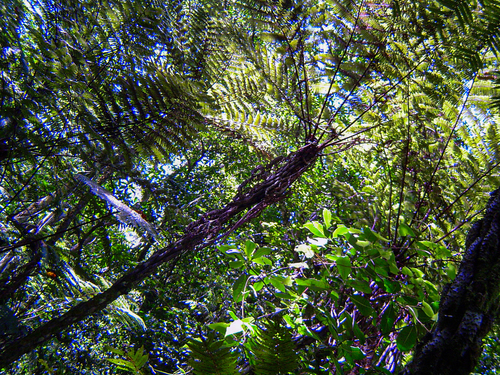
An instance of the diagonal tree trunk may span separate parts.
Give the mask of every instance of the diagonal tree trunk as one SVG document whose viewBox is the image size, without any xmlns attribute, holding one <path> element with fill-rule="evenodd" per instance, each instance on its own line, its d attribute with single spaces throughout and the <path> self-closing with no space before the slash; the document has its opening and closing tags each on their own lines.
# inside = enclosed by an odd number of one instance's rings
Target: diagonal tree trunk
<svg viewBox="0 0 500 375">
<path fill-rule="evenodd" d="M 217 240 L 226 236 L 234 230 L 258 215 L 268 206 L 285 198 L 289 188 L 307 169 L 313 165 L 325 144 L 321 145 L 310 143 L 284 158 L 274 160 L 266 168 L 256 169 L 253 178 L 246 181 L 240 186 L 238 194 L 223 208 L 209 212 L 187 227 L 184 236 L 167 247 L 156 252 L 147 260 L 138 265 L 115 282 L 110 288 L 90 299 L 75 306 L 59 317 L 51 320 L 27 335 L 19 338 L 2 348 L 0 352 L 0 368 L 4 368 L 35 348 L 67 329 L 72 325 L 102 310 L 120 296 L 126 294 L 136 285 L 152 274 L 163 264 L 177 258 L 187 251 L 203 249 Z M 228 227 L 227 223 L 237 218 L 236 224 Z M 246 186 L 255 180 L 257 183 L 252 187 Z M 248 210 L 239 220 L 239 214 Z"/>
<path fill-rule="evenodd" d="M 490 330 L 499 309 L 500 277 L 500 188 L 492 193 L 486 209 L 484 218 L 475 223 L 467 236 L 466 249 L 459 271 L 454 281 L 446 286 L 441 297 L 438 321 L 433 331 L 426 335 L 417 346 L 412 362 L 408 364 L 400 374 L 405 375 L 461 375 L 470 374 L 476 365 L 481 354 L 482 340 Z"/>
</svg>

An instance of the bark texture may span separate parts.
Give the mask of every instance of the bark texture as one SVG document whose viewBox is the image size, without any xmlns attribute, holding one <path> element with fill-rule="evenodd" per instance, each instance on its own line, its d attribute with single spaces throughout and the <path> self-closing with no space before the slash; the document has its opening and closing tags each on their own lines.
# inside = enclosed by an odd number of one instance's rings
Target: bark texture
<svg viewBox="0 0 500 375">
<path fill-rule="evenodd" d="M 444 288 L 440 303 L 439 317 L 436 325 L 432 332 L 426 335 L 416 348 L 413 361 L 400 373 L 406 375 L 460 375 L 470 374 L 474 369 L 481 354 L 482 340 L 490 329 L 499 309 L 500 277 L 500 188 L 491 194 L 484 218 L 474 224 L 467 237 L 465 253 L 455 280 Z"/>
<path fill-rule="evenodd" d="M 314 143 L 310 143 L 284 158 L 278 158 L 271 162 L 268 166 L 255 168 L 251 178 L 244 182 L 238 190 L 238 194 L 223 208 L 209 212 L 188 226 L 183 236 L 177 241 L 163 249 L 158 250 L 147 260 L 141 263 L 114 283 L 110 288 L 90 299 L 75 306 L 59 317 L 51 320 L 27 335 L 14 340 L 0 349 L 0 369 L 4 368 L 35 348 L 56 336 L 74 324 L 102 310 L 120 296 L 126 294 L 136 285 L 155 272 L 159 266 L 177 258 L 185 252 L 205 248 L 219 239 L 223 238 L 240 226 L 257 216 L 268 206 L 285 198 L 289 188 L 309 167 L 313 165 L 323 147 Z M 244 216 L 239 215 L 246 210 Z M 228 224 L 235 220 L 234 224 Z"/>
</svg>

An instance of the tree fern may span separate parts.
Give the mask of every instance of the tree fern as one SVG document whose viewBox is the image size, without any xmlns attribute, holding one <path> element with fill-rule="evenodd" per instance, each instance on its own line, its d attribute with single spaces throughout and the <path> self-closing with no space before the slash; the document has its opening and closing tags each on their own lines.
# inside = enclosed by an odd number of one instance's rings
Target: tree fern
<svg viewBox="0 0 500 375">
<path fill-rule="evenodd" d="M 231 351 L 231 348 L 226 346 L 224 340 L 217 340 L 213 332 L 206 337 L 203 337 L 200 333 L 200 337 L 196 339 L 192 338 L 187 344 L 190 351 L 191 358 L 188 363 L 193 369 L 194 374 L 199 375 L 233 375 L 238 374 L 236 367 L 236 363 L 237 355 Z"/>
<path fill-rule="evenodd" d="M 297 369 L 298 365 L 298 356 L 295 350 L 295 344 L 292 340 L 291 333 L 287 328 L 283 327 L 278 319 L 269 320 L 264 324 L 262 329 L 257 329 L 250 339 L 250 345 L 251 357 L 250 362 L 254 369 L 256 375 L 265 375 L 286 374 Z"/>
</svg>

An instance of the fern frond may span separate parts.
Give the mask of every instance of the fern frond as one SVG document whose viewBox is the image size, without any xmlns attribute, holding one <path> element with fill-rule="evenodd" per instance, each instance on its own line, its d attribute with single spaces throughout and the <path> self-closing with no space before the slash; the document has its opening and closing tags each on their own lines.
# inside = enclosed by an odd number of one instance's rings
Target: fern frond
<svg viewBox="0 0 500 375">
<path fill-rule="evenodd" d="M 253 356 L 252 362 L 256 374 L 261 375 L 269 375 L 284 374 L 296 370 L 298 366 L 298 356 L 295 350 L 295 345 L 292 339 L 290 331 L 283 327 L 277 319 L 267 321 L 262 329 L 257 329 L 251 339 L 250 344 L 251 352 Z"/>
<path fill-rule="evenodd" d="M 193 369 L 194 374 L 199 375 L 234 375 L 238 374 L 236 367 L 236 354 L 232 352 L 230 347 L 225 346 L 223 340 L 217 341 L 213 332 L 206 337 L 201 336 L 200 338 L 196 339 L 193 338 L 188 341 L 187 345 L 190 351 L 190 359 L 188 363 Z"/>
</svg>

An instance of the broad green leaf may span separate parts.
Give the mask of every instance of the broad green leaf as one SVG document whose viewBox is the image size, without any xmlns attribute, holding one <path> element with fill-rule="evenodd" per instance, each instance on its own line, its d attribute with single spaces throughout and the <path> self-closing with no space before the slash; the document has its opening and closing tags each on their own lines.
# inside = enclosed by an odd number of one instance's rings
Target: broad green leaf
<svg viewBox="0 0 500 375">
<path fill-rule="evenodd" d="M 433 249 L 435 245 L 435 243 L 430 241 L 424 240 L 420 241 L 417 241 L 416 244 L 418 245 L 422 245 L 423 247 Z"/>
<path fill-rule="evenodd" d="M 323 279 L 318 280 L 316 279 L 296 279 L 295 282 L 298 285 L 310 287 L 312 288 L 310 289 L 323 290 L 331 289 L 331 286 Z"/>
<path fill-rule="evenodd" d="M 305 229 L 306 228 L 309 229 L 310 232 L 319 237 L 324 238 L 326 237 L 324 233 L 323 225 L 316 221 L 314 221 L 304 224 Z"/>
<path fill-rule="evenodd" d="M 373 315 L 374 311 L 370 304 L 370 303 L 367 299 L 362 296 L 358 295 L 352 295 L 350 297 L 358 309 L 363 315 L 368 317 Z"/>
<path fill-rule="evenodd" d="M 135 372 L 135 367 L 129 360 L 117 359 L 109 358 L 106 360 L 118 366 L 119 369 L 122 370 L 128 371 Z"/>
<path fill-rule="evenodd" d="M 255 258 L 251 261 L 254 263 L 262 265 L 267 265 L 271 266 L 273 263 L 270 259 L 263 257 L 257 257 L 259 258 Z"/>
<path fill-rule="evenodd" d="M 229 325 L 229 323 L 219 322 L 217 323 L 212 323 L 208 325 L 209 328 L 214 330 L 224 335 L 225 335 L 227 328 Z"/>
<path fill-rule="evenodd" d="M 427 316 L 431 318 L 434 316 L 434 312 L 432 308 L 427 302 L 423 301 L 422 302 L 422 309 Z"/>
<path fill-rule="evenodd" d="M 275 292 L 274 295 L 279 298 L 281 299 L 290 300 L 294 300 L 296 299 L 296 295 L 289 293 Z"/>
<path fill-rule="evenodd" d="M 239 250 L 233 248 L 229 248 L 223 252 L 224 254 L 225 255 L 231 258 L 236 258 L 243 261 L 244 259 L 243 255 L 242 254 Z"/>
<path fill-rule="evenodd" d="M 270 278 L 270 280 L 271 284 L 277 289 L 282 292 L 286 292 L 285 283 L 285 278 L 284 278 L 280 276 L 274 276 Z"/>
<path fill-rule="evenodd" d="M 401 289 L 401 285 L 399 281 L 397 280 L 389 280 L 388 278 L 384 278 L 383 281 L 385 291 L 389 293 L 396 293 L 400 291 Z"/>
<path fill-rule="evenodd" d="M 350 349 L 351 349 L 351 353 L 350 353 L 352 357 L 355 361 L 358 361 L 365 358 L 366 355 L 365 354 L 361 349 L 357 347 L 351 346 Z"/>
<path fill-rule="evenodd" d="M 216 247 L 222 252 L 226 254 L 228 250 L 233 249 L 237 251 L 233 246 L 227 245 L 220 245 Z"/>
<path fill-rule="evenodd" d="M 366 339 L 365 335 L 360 328 L 357 323 L 354 323 L 353 327 L 353 331 L 354 335 L 358 338 L 361 344 L 364 345 Z"/>
<path fill-rule="evenodd" d="M 347 233 L 349 233 L 349 227 L 348 229 L 345 225 L 341 224 L 335 230 L 332 235 L 333 238 L 337 238 L 338 236 L 343 235 Z"/>
<path fill-rule="evenodd" d="M 244 264 L 244 262 L 242 261 L 231 261 L 233 262 L 229 262 L 229 266 L 234 269 L 236 269 L 241 268 Z"/>
<path fill-rule="evenodd" d="M 313 331 L 310 330 L 307 326 L 303 325 L 302 325 L 298 327 L 297 332 L 301 335 L 308 336 L 313 338 L 321 342 L 322 340 L 320 336 Z"/>
<path fill-rule="evenodd" d="M 356 245 L 363 247 L 366 247 L 371 245 L 372 243 L 369 241 L 357 240 L 356 243 Z"/>
<path fill-rule="evenodd" d="M 413 273 L 412 272 L 408 267 L 404 266 L 401 271 L 402 271 L 403 274 L 411 277 L 413 276 Z"/>
<path fill-rule="evenodd" d="M 249 259 L 250 258 L 251 258 L 252 253 L 257 246 L 255 243 L 249 240 L 248 239 L 245 243 L 245 253 Z"/>
<path fill-rule="evenodd" d="M 293 280 L 291 276 L 286 277 L 283 281 L 283 283 L 284 285 L 289 287 L 293 285 Z"/>
<path fill-rule="evenodd" d="M 392 274 L 397 275 L 401 272 L 397 266 L 394 253 L 392 251 L 389 259 L 388 260 L 389 270 Z"/>
<path fill-rule="evenodd" d="M 241 275 L 235 282 L 233 285 L 233 298 L 235 302 L 241 302 L 243 298 L 243 291 L 244 291 L 247 279 L 247 275 Z"/>
<path fill-rule="evenodd" d="M 342 257 L 338 257 L 336 261 L 336 265 L 339 273 L 342 278 L 342 279 L 347 280 L 350 274 L 351 270 L 351 262 L 349 257 L 344 256 Z"/>
<path fill-rule="evenodd" d="M 452 263 L 449 263 L 446 269 L 446 272 L 448 276 L 451 280 L 454 280 L 456 276 L 457 272 L 456 266 Z"/>
<path fill-rule="evenodd" d="M 265 284 L 263 282 L 259 281 L 257 282 L 255 282 L 252 286 L 255 291 L 258 292 L 262 289 Z"/>
<path fill-rule="evenodd" d="M 404 237 L 405 236 L 415 237 L 415 233 L 414 232 L 408 225 L 404 223 L 400 223 L 398 230 L 400 236 Z"/>
<path fill-rule="evenodd" d="M 422 278 L 424 275 L 423 271 L 422 271 L 418 268 L 412 267 L 410 268 L 412 272 L 413 272 L 416 277 Z"/>
<path fill-rule="evenodd" d="M 384 242 L 389 242 L 389 240 L 378 233 L 374 231 L 367 227 L 363 227 L 363 232 L 366 238 L 367 239 L 373 243 L 374 243 L 378 240 L 380 240 Z"/>
<path fill-rule="evenodd" d="M 377 258 L 379 259 L 374 259 L 373 262 L 375 267 L 374 268 L 375 272 L 380 275 L 385 277 L 386 279 L 388 276 L 388 265 L 386 260 L 385 259 Z"/>
<path fill-rule="evenodd" d="M 324 208 L 323 211 L 323 219 L 325 224 L 325 228 L 328 229 L 330 227 L 331 223 L 332 216 L 331 213 L 328 209 Z"/>
<path fill-rule="evenodd" d="M 371 294 L 372 290 L 368 282 L 364 280 L 359 280 L 355 279 L 353 280 L 349 280 L 347 281 L 347 285 L 354 288 L 356 291 L 361 292 L 367 294 Z"/>
<path fill-rule="evenodd" d="M 393 302 L 390 302 L 388 306 L 385 310 L 381 318 L 380 325 L 379 324 L 380 329 L 383 334 L 387 334 L 391 332 L 393 328 L 396 317 L 396 310 L 395 310 Z"/>
<path fill-rule="evenodd" d="M 122 350 L 112 347 L 108 345 L 105 346 L 106 350 L 108 350 L 116 354 L 123 356 L 125 355 L 125 352 Z"/>
<path fill-rule="evenodd" d="M 416 344 L 417 332 L 416 326 L 412 325 L 411 326 L 407 326 L 402 329 L 399 334 L 396 340 L 398 349 L 402 351 L 408 351 L 412 349 L 415 345 Z"/>
<path fill-rule="evenodd" d="M 272 249 L 271 249 L 267 247 L 261 247 L 257 249 L 256 249 L 253 254 L 253 258 L 258 258 L 263 256 L 268 255 L 272 253 Z"/>
</svg>

